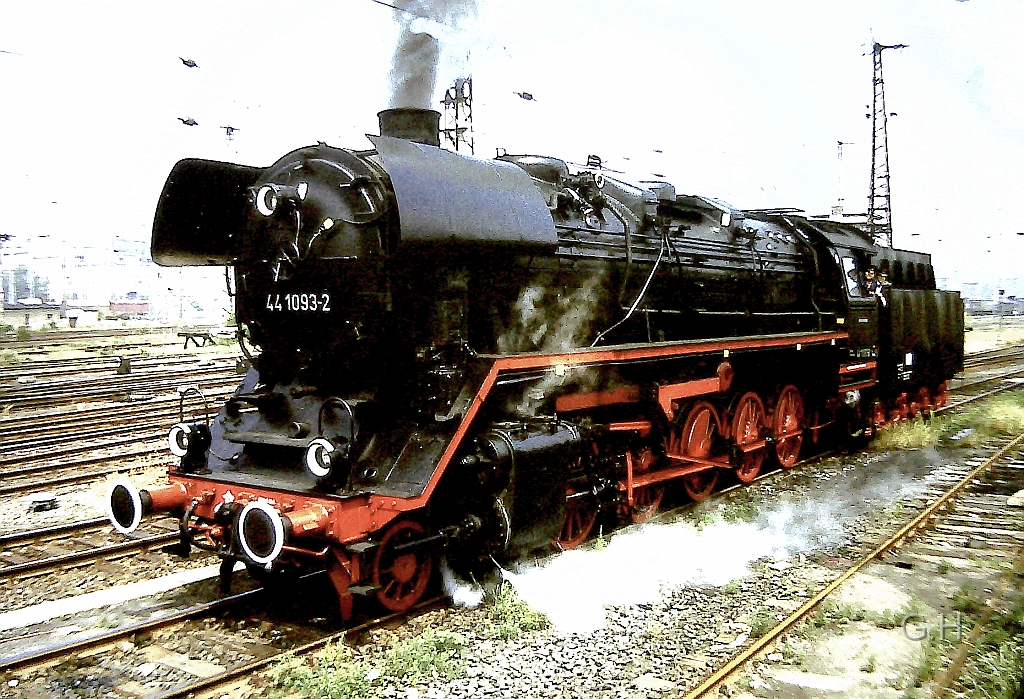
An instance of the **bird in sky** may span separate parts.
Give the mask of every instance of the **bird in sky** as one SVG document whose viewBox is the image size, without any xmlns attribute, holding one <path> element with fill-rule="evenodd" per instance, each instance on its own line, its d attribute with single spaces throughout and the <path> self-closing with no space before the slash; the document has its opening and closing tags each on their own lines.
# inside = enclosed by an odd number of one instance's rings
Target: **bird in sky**
<svg viewBox="0 0 1024 699">
<path fill-rule="evenodd" d="M 185 118 L 177 117 L 184 125 L 188 126 L 192 126 L 199 125 L 197 121 L 190 117 Z"/>
<path fill-rule="evenodd" d="M 535 97 L 531 93 L 523 91 L 524 92 L 514 92 L 514 94 L 527 101 L 536 101 Z"/>
<path fill-rule="evenodd" d="M 240 130 L 240 128 L 227 125 L 229 126 L 225 126 L 219 127 L 225 130 L 227 138 L 230 140 L 236 131 Z"/>
<path fill-rule="evenodd" d="M 199 67 L 197 63 L 193 60 L 194 59 L 181 57 L 179 56 L 180 59 L 185 66 L 191 68 L 195 68 Z"/>
</svg>

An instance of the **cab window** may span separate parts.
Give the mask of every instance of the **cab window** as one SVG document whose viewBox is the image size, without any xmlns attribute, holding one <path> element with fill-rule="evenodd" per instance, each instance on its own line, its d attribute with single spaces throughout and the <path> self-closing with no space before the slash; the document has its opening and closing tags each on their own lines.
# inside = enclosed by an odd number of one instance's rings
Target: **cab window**
<svg viewBox="0 0 1024 699">
<path fill-rule="evenodd" d="M 852 257 L 843 256 L 842 259 L 842 265 L 848 291 L 849 297 L 861 297 L 865 295 L 864 291 L 855 259 Z"/>
</svg>

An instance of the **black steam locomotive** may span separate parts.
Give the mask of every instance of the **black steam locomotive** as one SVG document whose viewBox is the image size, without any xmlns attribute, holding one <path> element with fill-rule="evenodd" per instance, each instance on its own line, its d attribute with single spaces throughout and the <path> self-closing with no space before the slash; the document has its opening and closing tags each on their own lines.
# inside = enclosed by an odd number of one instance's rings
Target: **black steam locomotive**
<svg viewBox="0 0 1024 699">
<path fill-rule="evenodd" d="M 708 496 L 723 473 L 749 483 L 769 457 L 787 468 L 796 463 L 805 439 L 817 441 L 827 433 L 865 434 L 944 402 L 946 380 L 963 367 L 963 308 L 958 294 L 936 290 L 929 255 L 875 246 L 860 228 L 787 210 L 739 211 L 718 200 L 679 194 L 667 181 L 630 182 L 610 176 L 597 159 L 574 169 L 558 158 L 508 155 L 482 160 L 439 149 L 436 111 L 401 109 L 382 112 L 373 150 L 353 151 L 318 144 L 292 152 L 267 169 L 190 159 L 175 165 L 160 197 L 152 240 L 153 259 L 161 265 L 232 265 L 240 341 L 253 366 L 214 420 L 174 425 L 168 443 L 176 458 L 166 486 L 139 491 L 126 482 L 112 487 L 109 508 L 113 526 L 128 533 L 147 512 L 170 512 L 181 519 L 182 545 L 213 549 L 222 557 L 225 582 L 235 560 L 259 575 L 300 564 L 327 567 L 346 613 L 355 594 L 373 595 L 391 610 L 407 609 L 422 595 L 439 553 L 467 568 L 484 556 L 508 556 L 540 546 L 573 547 L 585 539 L 599 516 L 644 521 L 656 511 L 666 487 L 679 482 L 693 500 Z"/>
</svg>

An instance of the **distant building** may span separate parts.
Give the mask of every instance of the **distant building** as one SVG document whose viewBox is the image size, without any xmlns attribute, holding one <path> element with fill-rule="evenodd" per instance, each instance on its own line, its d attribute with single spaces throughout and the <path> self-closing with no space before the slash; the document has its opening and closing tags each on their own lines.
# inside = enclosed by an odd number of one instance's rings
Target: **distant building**
<svg viewBox="0 0 1024 699">
<path fill-rule="evenodd" d="M 60 304 L 45 302 L 39 299 L 22 299 L 11 303 L 1 302 L 2 310 L 0 320 L 2 324 L 14 327 L 25 327 L 31 329 L 46 329 L 52 326 L 62 325 L 62 309 Z"/>
<path fill-rule="evenodd" d="M 109 308 L 108 318 L 122 320 L 143 318 L 149 315 L 150 309 L 148 301 L 137 301 L 124 300 L 120 301 L 110 301 Z"/>
</svg>

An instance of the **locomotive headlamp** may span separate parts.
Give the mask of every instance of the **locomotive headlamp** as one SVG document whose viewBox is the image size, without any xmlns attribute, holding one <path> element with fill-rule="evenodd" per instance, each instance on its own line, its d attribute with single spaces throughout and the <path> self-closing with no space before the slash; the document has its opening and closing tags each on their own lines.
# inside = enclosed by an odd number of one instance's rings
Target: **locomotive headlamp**
<svg viewBox="0 0 1024 699">
<path fill-rule="evenodd" d="M 295 185 L 284 185 L 272 183 L 265 184 L 255 191 L 253 195 L 253 203 L 259 213 L 268 217 L 275 213 L 280 199 L 303 201 L 307 195 L 309 184 L 303 180 Z"/>
<path fill-rule="evenodd" d="M 182 422 L 174 425 L 168 432 L 167 442 L 169 450 L 172 454 L 182 460 L 178 470 L 187 471 L 202 467 L 206 460 L 206 454 L 212 442 L 212 437 L 208 425 L 201 423 L 186 423 Z"/>
<path fill-rule="evenodd" d="M 192 427 L 184 423 L 180 423 L 173 426 L 168 433 L 168 447 L 172 454 L 177 457 L 183 457 L 188 454 L 190 438 L 192 434 Z"/>
<path fill-rule="evenodd" d="M 254 203 L 258 212 L 265 216 L 271 216 L 276 209 L 277 203 L 277 198 L 273 186 L 268 184 L 260 188 L 255 194 L 254 199 Z"/>
<path fill-rule="evenodd" d="M 322 438 L 318 438 L 311 441 L 306 449 L 305 456 L 305 464 L 308 470 L 315 476 L 319 478 L 325 477 L 330 473 L 331 465 L 331 454 L 335 451 L 335 447 L 329 440 Z"/>
</svg>

